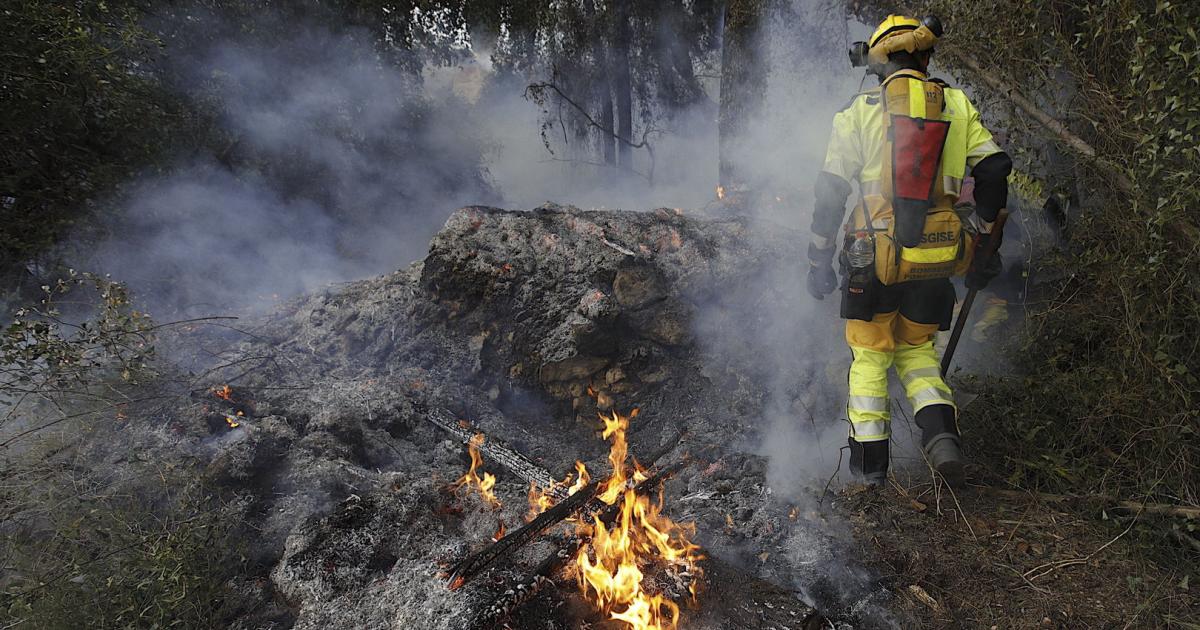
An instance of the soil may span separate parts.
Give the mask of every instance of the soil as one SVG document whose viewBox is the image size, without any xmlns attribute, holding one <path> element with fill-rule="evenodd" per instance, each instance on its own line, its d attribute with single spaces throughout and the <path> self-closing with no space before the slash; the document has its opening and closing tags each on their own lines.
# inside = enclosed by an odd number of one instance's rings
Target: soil
<svg viewBox="0 0 1200 630">
<path fill-rule="evenodd" d="M 1145 546 L 1137 540 L 1140 528 L 1167 529 L 1179 525 L 1149 516 L 1092 509 L 1070 509 L 1032 493 L 1001 491 L 980 482 L 988 473 L 975 468 L 976 479 L 955 493 L 927 475 L 908 472 L 897 475 L 883 492 L 842 492 L 839 506 L 854 525 L 855 536 L 871 566 L 895 595 L 888 603 L 891 610 L 906 620 L 902 627 L 953 628 L 1113 628 L 1194 627 L 1200 616 L 1200 598 L 1195 587 L 1196 565 L 1180 558 L 1165 562 L 1150 560 Z"/>
</svg>

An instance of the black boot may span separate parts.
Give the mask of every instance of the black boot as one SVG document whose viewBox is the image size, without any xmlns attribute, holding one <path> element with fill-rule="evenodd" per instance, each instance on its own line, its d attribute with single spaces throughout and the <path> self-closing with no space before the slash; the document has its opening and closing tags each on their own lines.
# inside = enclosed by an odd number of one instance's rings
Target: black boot
<svg viewBox="0 0 1200 630">
<path fill-rule="evenodd" d="M 850 456 L 850 472 L 866 485 L 873 487 L 881 487 L 886 483 L 889 460 L 889 444 L 888 440 L 865 442 L 858 442 L 853 438 L 849 438 Z"/>
<path fill-rule="evenodd" d="M 964 459 L 961 452 L 961 443 L 957 426 L 955 409 L 948 405 L 931 405 L 920 410 L 915 416 L 916 423 L 922 430 L 922 441 L 924 453 L 930 464 L 945 480 L 952 487 L 960 487 L 965 480 Z"/>
</svg>

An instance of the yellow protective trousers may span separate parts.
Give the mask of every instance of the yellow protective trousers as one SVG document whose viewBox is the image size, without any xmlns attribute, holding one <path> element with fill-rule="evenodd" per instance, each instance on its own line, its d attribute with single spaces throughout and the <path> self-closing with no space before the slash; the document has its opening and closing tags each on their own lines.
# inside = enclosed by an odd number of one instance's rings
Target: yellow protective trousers
<svg viewBox="0 0 1200 630">
<path fill-rule="evenodd" d="M 925 324 L 913 322 L 896 311 L 877 313 L 871 321 L 849 320 L 846 327 L 846 339 L 853 353 L 853 361 L 850 367 L 847 412 L 851 424 L 850 437 L 859 442 L 884 441 L 890 438 L 890 417 L 888 393 L 888 371 L 894 365 L 915 413 L 928 406 L 942 404 L 954 407 L 952 392 L 941 377 L 939 363 L 933 343 L 939 324 Z"/>
</svg>

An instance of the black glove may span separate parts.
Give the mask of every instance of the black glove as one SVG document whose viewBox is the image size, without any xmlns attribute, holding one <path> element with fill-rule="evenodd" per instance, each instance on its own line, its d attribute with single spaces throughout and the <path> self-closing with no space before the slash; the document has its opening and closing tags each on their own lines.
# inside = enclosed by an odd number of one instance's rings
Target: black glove
<svg viewBox="0 0 1200 630">
<path fill-rule="evenodd" d="M 832 246 L 826 249 L 820 249 L 810 242 L 808 249 L 808 255 L 810 266 L 807 278 L 807 289 L 814 298 L 821 300 L 837 288 L 837 277 L 832 266 L 832 260 L 836 249 Z"/>
<path fill-rule="evenodd" d="M 974 261 L 971 268 L 965 275 L 965 284 L 968 289 L 975 290 L 982 290 L 996 277 L 1002 272 L 1003 266 L 1001 256 L 999 252 L 995 252 L 983 262 L 978 260 Z"/>
</svg>

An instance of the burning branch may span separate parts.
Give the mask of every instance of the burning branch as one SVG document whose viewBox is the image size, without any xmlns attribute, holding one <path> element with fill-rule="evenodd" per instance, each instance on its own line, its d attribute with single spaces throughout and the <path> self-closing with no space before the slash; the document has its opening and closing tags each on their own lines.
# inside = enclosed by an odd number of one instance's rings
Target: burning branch
<svg viewBox="0 0 1200 630">
<path fill-rule="evenodd" d="M 496 478 L 490 473 L 484 472 L 481 478 L 477 471 L 482 467 L 482 459 L 479 449 L 485 440 L 484 434 L 478 432 L 468 442 L 468 450 L 471 462 L 468 472 L 451 486 L 457 491 L 467 487 L 468 493 L 471 488 L 475 488 L 488 505 L 494 510 L 501 509 L 502 505 L 492 490 L 496 482 Z"/>
<path fill-rule="evenodd" d="M 519 453 L 505 447 L 493 439 L 478 445 L 479 452 L 491 461 L 497 463 L 527 483 L 532 483 L 545 488 L 551 488 L 556 485 L 554 477 L 546 470 Z M 468 444 L 478 432 L 468 425 L 464 428 L 454 418 L 453 414 L 441 408 L 433 408 L 428 411 L 427 418 L 433 425 L 450 434 L 464 444 Z M 562 500 L 568 496 L 563 489 L 553 491 L 554 500 Z"/>
<path fill-rule="evenodd" d="M 565 500 L 539 515 L 532 521 L 512 532 L 495 543 L 467 557 L 452 567 L 448 577 L 451 590 L 456 590 L 503 558 L 516 551 L 554 525 L 566 519 L 587 506 L 596 493 L 598 487 L 593 483 Z"/>
<path fill-rule="evenodd" d="M 465 558 L 450 569 L 449 578 L 451 589 L 456 589 L 530 542 L 551 527 L 581 512 L 587 515 L 580 522 L 591 521 L 591 516 L 609 507 L 603 502 L 594 497 L 603 484 L 588 484 L 578 488 L 564 500 L 543 512 L 530 522 L 491 545 Z M 680 435 L 667 442 L 667 446 L 650 458 L 651 465 L 676 447 L 684 436 Z M 652 484 L 643 486 L 652 489 Z"/>
<path fill-rule="evenodd" d="M 652 565 L 662 565 L 695 595 L 695 581 L 703 572 L 697 563 L 704 558 L 691 540 L 695 533 L 694 524 L 679 525 L 662 513 L 661 495 L 657 504 L 651 502 L 643 486 L 649 478 L 644 470 L 636 461 L 629 463 L 626 435 L 630 421 L 638 414 L 636 408 L 628 416 L 615 411 L 601 417 L 605 424 L 603 438 L 611 440 L 610 460 L 613 472 L 596 497 L 611 508 L 604 512 L 615 512 L 615 518 L 608 522 L 596 514 L 590 522 L 583 518 L 576 526 L 577 537 L 584 542 L 575 556 L 576 578 L 583 597 L 611 619 L 624 622 L 632 630 L 672 630 L 678 626 L 679 606 L 661 593 L 654 593 L 646 580 L 645 569 Z"/>
<path fill-rule="evenodd" d="M 543 559 L 529 576 L 515 582 L 481 612 L 469 627 L 473 630 L 484 630 L 495 628 L 547 585 L 553 584 L 552 576 L 578 557 L 588 538 L 576 532 L 569 542 Z M 688 464 L 689 459 L 681 459 L 658 470 L 635 487 L 636 492 L 649 492 Z M 596 508 L 595 518 L 606 524 L 614 523 L 619 515 L 619 505 L 604 506 L 597 501 L 588 504 L 588 508 Z M 650 458 L 651 465 L 671 451 L 683 437 L 681 436 L 668 442 L 668 446 Z"/>
</svg>

